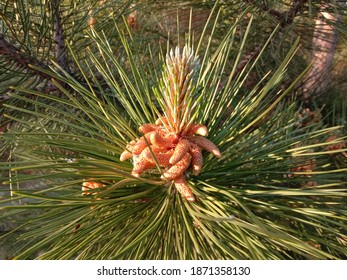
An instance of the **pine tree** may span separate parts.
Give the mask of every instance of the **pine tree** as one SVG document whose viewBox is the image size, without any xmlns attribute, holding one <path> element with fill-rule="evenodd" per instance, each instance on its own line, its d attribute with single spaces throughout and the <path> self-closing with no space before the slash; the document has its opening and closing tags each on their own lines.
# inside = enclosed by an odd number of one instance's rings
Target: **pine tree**
<svg viewBox="0 0 347 280">
<path fill-rule="evenodd" d="M 1 119 L 1 219 L 7 230 L 0 238 L 4 244 L 16 238 L 15 247 L 7 257 L 21 259 L 338 259 L 345 258 L 347 249 L 346 198 L 347 150 L 345 144 L 346 99 L 321 112 L 311 109 L 325 101 L 316 99 L 315 93 L 304 90 L 312 73 L 308 56 L 320 12 L 345 15 L 344 2 L 335 1 L 334 5 L 301 1 L 187 1 L 183 3 L 150 1 L 33 1 L 7 1 L 1 3 L 0 71 L 2 96 Z M 344 18 L 327 22 L 344 39 Z M 328 89 L 312 83 L 323 97 Z M 320 74 L 332 72 L 329 65 Z"/>
</svg>

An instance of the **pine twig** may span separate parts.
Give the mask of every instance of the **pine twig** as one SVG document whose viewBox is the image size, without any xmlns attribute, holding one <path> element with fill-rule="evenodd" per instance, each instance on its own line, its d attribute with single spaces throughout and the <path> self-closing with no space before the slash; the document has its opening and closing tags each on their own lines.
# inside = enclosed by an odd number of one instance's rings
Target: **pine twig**
<svg viewBox="0 0 347 280">
<path fill-rule="evenodd" d="M 16 47 L 6 40 L 3 34 L 0 34 L 0 55 L 4 56 L 15 62 L 22 67 L 31 72 L 43 78 L 48 79 L 50 78 L 50 76 L 40 71 L 34 69 L 29 65 L 33 65 L 43 69 L 48 69 L 48 66 L 35 58 L 22 51 L 18 48 Z"/>
<path fill-rule="evenodd" d="M 53 0 L 51 6 L 52 4 L 53 18 L 53 37 L 55 45 L 55 55 L 58 65 L 68 73 L 70 73 L 69 63 L 67 55 L 67 48 L 65 42 L 64 35 L 64 31 L 61 20 L 60 11 L 60 0 Z"/>
<path fill-rule="evenodd" d="M 267 5 L 265 4 L 259 4 L 259 1 L 253 0 L 244 0 L 245 3 L 251 4 L 262 10 L 266 12 L 277 19 L 280 23 L 281 28 L 282 27 L 286 27 L 288 25 L 292 24 L 294 19 L 300 11 L 302 11 L 305 5 L 308 1 L 309 0 L 294 0 L 291 7 L 288 11 L 282 12 L 279 11 L 271 8 Z"/>
</svg>

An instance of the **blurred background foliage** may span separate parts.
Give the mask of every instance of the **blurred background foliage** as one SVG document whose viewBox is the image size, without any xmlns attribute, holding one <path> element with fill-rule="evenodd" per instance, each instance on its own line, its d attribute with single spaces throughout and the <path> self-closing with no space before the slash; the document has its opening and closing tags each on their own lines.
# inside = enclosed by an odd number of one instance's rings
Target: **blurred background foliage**
<svg viewBox="0 0 347 280">
<path fill-rule="evenodd" d="M 48 67 L 52 59 L 69 72 L 78 75 L 72 60 L 66 52 L 64 39 L 69 44 L 80 59 L 84 59 L 91 40 L 87 34 L 92 25 L 97 32 L 103 31 L 120 57 L 122 57 L 122 50 L 117 39 L 117 33 L 112 22 L 124 18 L 132 32 L 132 36 L 145 56 L 149 44 L 154 41 L 160 43 L 155 46 L 165 45 L 168 39 L 175 46 L 178 32 L 182 35 L 191 29 L 197 40 L 203 29 L 215 1 L 62 1 L 55 1 L 2 1 L 1 6 L 1 73 L 3 93 L 9 86 L 27 82 L 30 87 L 43 86 L 41 82 L 46 76 L 32 69 L 30 65 Z M 288 79 L 292 80 L 302 72 L 315 56 L 314 52 L 320 50 L 333 54 L 334 77 L 344 77 L 346 30 L 346 6 L 345 1 L 309 1 L 305 0 L 281 1 L 245 1 L 219 1 L 221 15 L 213 44 L 218 47 L 218 36 L 223 37 L 235 20 L 246 9 L 245 19 L 253 16 L 254 27 L 250 32 L 250 37 L 244 50 L 243 57 L 248 60 L 256 55 L 276 26 L 280 25 L 280 32 L 272 39 L 269 47 L 252 75 L 256 81 L 271 69 L 275 69 L 287 52 L 294 41 L 300 36 L 301 49 L 295 63 L 287 73 Z M 235 38 L 241 42 L 248 21 L 244 20 L 240 25 Z M 317 45 L 313 40 L 315 36 L 329 43 L 324 45 Z M 191 8 L 193 8 L 191 25 L 189 25 Z M 342 79 L 336 78 L 335 82 L 343 83 Z M 152 52 L 156 52 L 155 47 L 151 45 Z M 324 65 L 330 71 L 329 65 Z"/>
</svg>

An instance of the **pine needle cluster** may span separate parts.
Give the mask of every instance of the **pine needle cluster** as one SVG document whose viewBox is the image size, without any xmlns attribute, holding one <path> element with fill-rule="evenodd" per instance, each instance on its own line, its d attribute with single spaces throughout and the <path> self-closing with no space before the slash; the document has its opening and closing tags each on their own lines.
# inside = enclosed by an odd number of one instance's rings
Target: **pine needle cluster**
<svg viewBox="0 0 347 280">
<path fill-rule="evenodd" d="M 19 234 L 18 249 L 12 257 L 19 259 L 35 258 L 40 259 L 343 259 L 347 252 L 346 166 L 333 164 L 332 157 L 346 153 L 346 147 L 340 144 L 338 149 L 331 149 L 332 145 L 345 141 L 345 137 L 328 138 L 342 129 L 342 125 L 328 126 L 322 122 L 308 123 L 299 114 L 297 102 L 285 99 L 305 73 L 284 88 L 282 82 L 299 47 L 299 40 L 295 41 L 277 68 L 267 74 L 250 89 L 245 86 L 252 72 L 259 64 L 277 29 L 270 34 L 267 42 L 253 59 L 241 71 L 237 70 L 253 27 L 250 16 L 241 41 L 235 39 L 245 13 L 230 27 L 216 47 L 214 40 L 221 12 L 215 6 L 199 40 L 188 32 L 185 42 L 186 48 L 177 49 L 168 42 L 167 55 L 141 48 L 132 33 L 121 23 L 115 21 L 113 26 L 121 46 L 118 50 L 122 57 L 118 56 L 106 34 L 92 28 L 88 34 L 90 45 L 82 61 L 71 45 L 67 44 L 68 53 L 79 73 L 78 78 L 56 62 L 50 69 L 33 65 L 32 69 L 50 77 L 54 91 L 49 94 L 25 85 L 13 87 L 8 94 L 11 101 L 4 104 L 6 119 L 12 123 L 7 132 L 1 134 L 2 149 L 8 160 L 1 163 L 2 180 L 0 209 L 2 221 L 12 224 L 13 230 L 6 235 Z M 170 169 L 189 156 L 190 160 L 177 176 L 168 177 Z M 152 163 L 152 167 L 136 173 L 134 169 L 141 156 Z M 162 143 L 157 145 L 158 135 L 163 138 L 173 136 L 167 147 Z M 169 151 L 168 164 L 161 164 L 161 156 Z M 203 163 L 195 164 L 202 157 Z"/>
</svg>

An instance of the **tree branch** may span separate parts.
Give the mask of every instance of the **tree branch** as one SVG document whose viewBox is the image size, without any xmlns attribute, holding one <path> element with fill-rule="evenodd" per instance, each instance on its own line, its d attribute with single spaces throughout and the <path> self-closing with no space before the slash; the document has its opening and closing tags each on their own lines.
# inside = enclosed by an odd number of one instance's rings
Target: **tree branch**
<svg viewBox="0 0 347 280">
<path fill-rule="evenodd" d="M 294 0 L 291 9 L 285 13 L 285 21 L 282 22 L 282 24 L 288 25 L 292 23 L 294 19 L 297 15 L 298 13 L 302 11 L 305 5 L 308 1 L 309 0 Z"/>
<path fill-rule="evenodd" d="M 58 65 L 64 69 L 67 73 L 70 73 L 69 63 L 67 55 L 67 48 L 65 42 L 64 35 L 64 31 L 61 20 L 60 11 L 60 0 L 53 0 L 51 6 L 52 4 L 53 18 L 53 37 L 55 45 L 55 56 L 57 60 Z"/>
<path fill-rule="evenodd" d="M 297 15 L 304 7 L 308 0 L 293 0 L 291 8 L 287 11 L 283 12 L 270 8 L 268 5 L 264 4 L 260 4 L 259 1 L 255 0 L 244 0 L 245 3 L 251 4 L 262 10 L 266 12 L 277 19 L 280 23 L 281 27 L 284 27 L 291 24 Z"/>
<path fill-rule="evenodd" d="M 16 62 L 17 64 L 31 72 L 41 77 L 46 79 L 50 79 L 50 76 L 40 71 L 34 69 L 29 65 L 33 65 L 43 69 L 48 69 L 48 65 L 45 64 L 33 57 L 22 51 L 10 43 L 6 40 L 3 34 L 0 34 L 0 55 L 4 56 L 11 60 Z"/>
<path fill-rule="evenodd" d="M 340 19 L 338 15 L 334 13 L 324 11 L 324 8 L 329 7 L 326 5 L 321 5 L 321 16 L 316 19 L 312 43 L 313 48 L 312 55 L 312 66 L 311 68 L 303 80 L 302 91 L 303 91 L 302 98 L 307 104 L 314 98 L 325 91 L 328 87 L 331 80 L 331 74 L 338 38 L 338 32 L 336 27 L 332 23 L 337 23 Z"/>
</svg>

